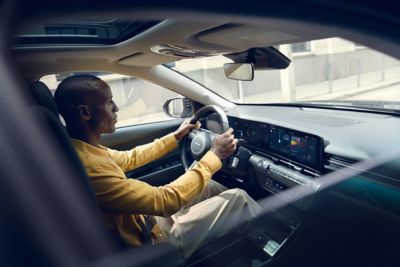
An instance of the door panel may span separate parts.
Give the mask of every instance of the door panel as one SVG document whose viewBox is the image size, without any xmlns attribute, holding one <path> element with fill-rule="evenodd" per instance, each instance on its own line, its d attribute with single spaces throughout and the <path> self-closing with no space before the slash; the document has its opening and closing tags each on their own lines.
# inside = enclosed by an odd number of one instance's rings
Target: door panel
<svg viewBox="0 0 400 267">
<path fill-rule="evenodd" d="M 183 121 L 183 119 L 176 119 L 167 121 L 132 126 L 119 128 L 112 134 L 103 135 L 101 141 L 102 145 L 117 150 L 127 150 L 139 145 L 145 144 L 172 132 L 178 128 Z M 151 185 L 158 186 L 166 184 L 174 180 L 185 172 L 181 163 L 179 150 L 177 149 L 162 158 L 137 169 L 126 172 L 127 177 L 133 178 L 145 181 Z"/>
<path fill-rule="evenodd" d="M 107 147 L 118 150 L 127 150 L 139 145 L 145 144 L 151 142 L 155 139 L 163 136 L 167 134 L 172 132 L 178 128 L 183 121 L 183 119 L 175 119 L 161 122 L 151 123 L 130 126 L 118 128 L 116 130 L 113 134 L 104 134 L 101 139 L 101 144 Z"/>
<path fill-rule="evenodd" d="M 159 186 L 167 184 L 175 179 L 184 173 L 184 168 L 179 158 L 179 154 L 174 152 L 174 155 L 164 157 L 164 158 L 146 165 L 140 168 L 130 171 L 126 173 L 127 177 L 133 178 L 144 181 L 154 186 Z"/>
</svg>

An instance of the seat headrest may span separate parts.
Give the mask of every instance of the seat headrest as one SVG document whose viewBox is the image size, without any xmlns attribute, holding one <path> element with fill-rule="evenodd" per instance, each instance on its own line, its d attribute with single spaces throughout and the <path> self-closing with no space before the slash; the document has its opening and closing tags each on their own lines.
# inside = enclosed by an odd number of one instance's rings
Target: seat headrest
<svg viewBox="0 0 400 267">
<path fill-rule="evenodd" d="M 30 84 L 30 90 L 37 104 L 46 108 L 51 112 L 58 118 L 59 114 L 58 115 L 58 110 L 56 105 L 52 94 L 49 88 L 43 82 L 37 81 Z"/>
</svg>

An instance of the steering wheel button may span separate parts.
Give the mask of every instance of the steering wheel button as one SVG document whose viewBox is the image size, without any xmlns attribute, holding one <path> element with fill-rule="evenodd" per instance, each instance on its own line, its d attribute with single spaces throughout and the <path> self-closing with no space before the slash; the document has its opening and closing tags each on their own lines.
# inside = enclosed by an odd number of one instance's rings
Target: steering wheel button
<svg viewBox="0 0 400 267">
<path fill-rule="evenodd" d="M 232 157 L 229 162 L 228 165 L 229 168 L 236 168 L 239 162 L 239 159 L 236 157 Z"/>
</svg>

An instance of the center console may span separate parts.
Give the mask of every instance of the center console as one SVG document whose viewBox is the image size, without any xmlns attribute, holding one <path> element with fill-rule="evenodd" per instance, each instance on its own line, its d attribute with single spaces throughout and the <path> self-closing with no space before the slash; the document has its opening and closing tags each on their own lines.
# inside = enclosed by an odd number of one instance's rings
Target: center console
<svg viewBox="0 0 400 267">
<path fill-rule="evenodd" d="M 255 220 L 248 226 L 247 233 L 248 238 L 261 250 L 270 257 L 274 257 L 295 232 L 297 228 L 301 225 L 302 215 L 311 205 L 313 192 L 317 191 L 319 187 L 318 177 L 322 173 L 324 141 L 321 137 L 311 134 L 275 125 L 234 118 L 230 118 L 237 138 L 241 139 L 243 146 L 250 150 L 252 154 L 249 160 L 250 178 L 260 188 L 282 202 L 289 204 L 282 208 L 277 209 Z M 268 198 L 263 202 L 268 205 Z"/>
<path fill-rule="evenodd" d="M 189 265 L 194 267 L 203 266 L 265 266 L 271 263 L 279 263 L 279 255 L 289 251 L 290 243 L 295 241 L 294 235 L 300 233 L 305 223 L 304 217 L 310 208 L 313 200 L 313 195 L 320 188 L 319 177 L 323 172 L 323 154 L 324 142 L 321 137 L 308 133 L 271 124 L 229 117 L 229 122 L 234 131 L 235 137 L 240 139 L 240 146 L 234 156 L 236 163 L 232 160 L 227 162 L 226 168 L 216 176 L 227 183 L 229 187 L 244 187 L 252 196 L 262 198 L 258 203 L 269 211 L 241 227 L 238 235 L 226 236 L 207 247 L 207 251 L 200 252 L 192 258 Z"/>
<path fill-rule="evenodd" d="M 316 135 L 287 128 L 271 124 L 251 121 L 231 117 L 229 119 L 235 131 L 236 137 L 241 140 L 243 146 L 251 151 L 251 156 L 249 160 L 249 168 L 253 172 L 249 175 L 251 179 L 255 180 L 259 187 L 272 194 L 291 199 L 290 189 L 297 186 L 308 188 L 313 190 L 317 190 L 319 186 L 318 179 L 323 167 L 323 153 L 324 143 L 322 138 Z M 304 200 L 298 199 L 293 204 L 302 209 L 306 209 L 310 206 L 309 200 Z M 287 191 L 286 195 L 281 193 Z"/>
<path fill-rule="evenodd" d="M 295 167 L 291 167 L 280 162 L 274 161 L 269 155 L 253 155 L 250 159 L 250 164 L 254 173 L 258 186 L 271 193 L 287 200 L 292 204 L 304 210 L 310 207 L 312 199 L 311 197 L 301 198 L 296 190 L 287 190 L 299 186 L 306 188 L 313 191 L 317 191 L 320 185 L 315 174 L 309 173 Z"/>
</svg>

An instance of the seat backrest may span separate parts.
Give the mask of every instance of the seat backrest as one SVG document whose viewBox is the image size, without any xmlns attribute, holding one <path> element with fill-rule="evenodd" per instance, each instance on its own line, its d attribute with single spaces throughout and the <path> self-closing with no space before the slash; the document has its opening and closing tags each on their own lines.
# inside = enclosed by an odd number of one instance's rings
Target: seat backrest
<svg viewBox="0 0 400 267">
<path fill-rule="evenodd" d="M 70 142 L 69 137 L 64 127 L 56 116 L 46 108 L 42 106 L 33 106 L 32 111 L 34 115 L 44 122 L 45 125 L 49 126 L 52 135 L 55 136 L 57 142 L 63 152 L 67 156 L 67 160 L 71 163 L 74 168 L 79 174 L 79 176 L 75 178 L 82 186 L 87 194 L 93 195 L 93 200 L 95 200 L 94 193 L 85 169 L 80 160 L 74 148 Z"/>
<path fill-rule="evenodd" d="M 48 87 L 43 82 L 37 81 L 31 84 L 29 88 L 34 99 L 37 103 L 32 108 L 33 113 L 42 120 L 45 124 L 49 126 L 53 134 L 56 138 L 57 142 L 61 147 L 62 151 L 66 154 L 70 162 L 75 169 L 80 173 L 80 177 L 77 177 L 87 193 L 92 195 L 94 198 L 94 192 L 92 188 L 88 177 L 84 167 L 81 162 L 75 150 L 70 141 L 67 133 L 64 126 L 60 123 L 58 110 L 51 93 Z"/>
<path fill-rule="evenodd" d="M 41 106 L 45 108 L 49 111 L 58 119 L 59 115 L 57 107 L 54 101 L 53 96 L 47 85 L 40 81 L 36 81 L 32 83 L 31 83 L 29 88 L 32 95 L 37 105 Z"/>
<path fill-rule="evenodd" d="M 95 194 L 90 182 L 90 178 L 88 177 L 85 169 L 71 142 L 65 127 L 61 123 L 57 107 L 54 101 L 54 99 L 48 87 L 42 82 L 37 81 L 31 84 L 29 88 L 37 105 L 32 105 L 32 111 L 45 125 L 49 126 L 51 133 L 55 138 L 60 148 L 67 157 L 66 157 L 71 165 L 79 175 L 75 177 L 76 181 L 93 200 L 94 205 L 93 206 L 97 208 L 100 215 L 100 208 L 96 199 Z M 112 234 L 113 238 L 116 242 L 116 245 L 121 249 L 126 247 L 126 245 L 117 234 L 112 231 L 107 231 Z"/>
</svg>

